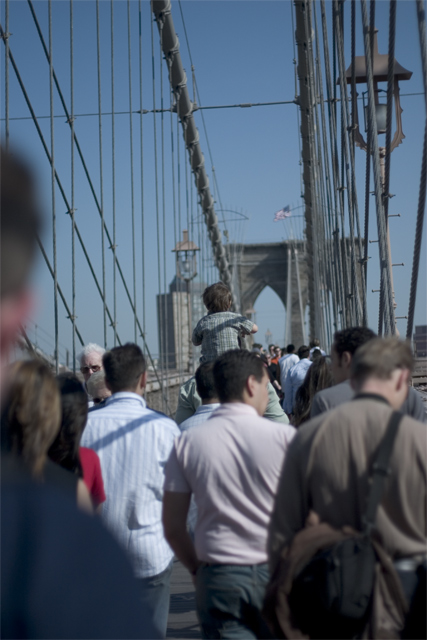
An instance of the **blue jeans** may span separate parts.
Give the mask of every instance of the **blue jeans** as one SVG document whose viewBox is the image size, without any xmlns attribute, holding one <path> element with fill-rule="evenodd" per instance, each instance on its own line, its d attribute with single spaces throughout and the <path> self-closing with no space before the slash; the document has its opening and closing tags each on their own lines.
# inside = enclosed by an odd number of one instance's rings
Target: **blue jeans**
<svg viewBox="0 0 427 640">
<path fill-rule="evenodd" d="M 164 639 L 166 635 L 170 597 L 170 583 L 173 565 L 173 560 L 167 568 L 159 574 L 145 578 L 138 578 L 138 582 L 140 590 L 140 597 L 143 607 L 146 636 L 155 639 Z"/>
<path fill-rule="evenodd" d="M 196 598 L 197 610 L 203 638 L 245 639 L 254 638 L 272 638 L 271 634 L 261 615 L 265 591 L 269 578 L 268 564 L 248 565 L 223 565 L 219 564 L 209 565 L 202 563 L 198 570 L 196 580 Z"/>
</svg>

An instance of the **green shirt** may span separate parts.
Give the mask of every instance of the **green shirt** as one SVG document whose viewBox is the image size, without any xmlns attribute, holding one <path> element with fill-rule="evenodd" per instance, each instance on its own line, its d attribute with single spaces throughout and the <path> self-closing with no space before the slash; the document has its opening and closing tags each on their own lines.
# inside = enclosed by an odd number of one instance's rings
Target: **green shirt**
<svg viewBox="0 0 427 640">
<path fill-rule="evenodd" d="M 178 406 L 175 417 L 175 421 L 180 424 L 185 420 L 193 415 L 202 402 L 200 397 L 197 392 L 196 387 L 195 377 L 193 376 L 182 385 L 179 393 Z M 269 400 L 264 417 L 277 422 L 288 424 L 289 420 L 280 405 L 278 397 L 271 383 L 268 383 L 268 388 Z"/>
</svg>

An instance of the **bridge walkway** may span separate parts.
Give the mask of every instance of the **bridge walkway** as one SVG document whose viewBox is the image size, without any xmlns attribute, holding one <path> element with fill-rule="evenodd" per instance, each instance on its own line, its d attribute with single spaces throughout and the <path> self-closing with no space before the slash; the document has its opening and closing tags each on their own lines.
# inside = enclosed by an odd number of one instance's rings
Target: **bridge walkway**
<svg viewBox="0 0 427 640">
<path fill-rule="evenodd" d="M 167 639 L 200 639 L 201 635 L 196 613 L 195 592 L 193 584 L 189 573 L 179 561 L 175 560 L 171 580 L 171 594 L 167 634 Z"/>
</svg>

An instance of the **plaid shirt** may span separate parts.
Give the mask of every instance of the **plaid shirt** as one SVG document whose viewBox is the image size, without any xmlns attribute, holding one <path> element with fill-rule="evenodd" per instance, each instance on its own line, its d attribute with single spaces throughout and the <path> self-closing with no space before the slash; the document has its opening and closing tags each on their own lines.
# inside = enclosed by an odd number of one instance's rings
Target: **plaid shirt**
<svg viewBox="0 0 427 640">
<path fill-rule="evenodd" d="M 192 341 L 195 346 L 202 345 L 200 362 L 203 363 L 214 360 L 223 353 L 229 350 L 240 348 L 239 339 L 239 335 L 246 335 L 250 334 L 254 323 L 246 318 L 235 313 L 227 311 L 226 312 L 210 313 L 202 318 L 198 323 L 193 332 Z"/>
</svg>

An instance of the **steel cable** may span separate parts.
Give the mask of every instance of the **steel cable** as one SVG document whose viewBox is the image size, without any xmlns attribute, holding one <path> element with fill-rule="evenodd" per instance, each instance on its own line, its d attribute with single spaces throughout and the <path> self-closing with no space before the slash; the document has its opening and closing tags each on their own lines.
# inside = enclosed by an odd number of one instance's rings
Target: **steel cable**
<svg viewBox="0 0 427 640">
<path fill-rule="evenodd" d="M 129 119 L 129 139 L 130 161 L 131 205 L 131 219 L 132 241 L 132 265 L 133 287 L 133 298 L 135 312 L 137 308 L 136 283 L 136 248 L 135 244 L 136 240 L 135 223 L 134 185 L 134 165 L 133 142 L 133 125 L 132 102 L 132 78 L 131 55 L 131 29 L 130 6 L 130 0 L 127 0 L 128 52 L 128 71 L 129 93 L 129 108 L 130 112 Z M 137 342 L 137 329 L 136 314 L 134 314 L 134 341 Z"/>
<path fill-rule="evenodd" d="M 382 195 L 379 152 L 378 142 L 377 125 L 375 120 L 373 74 L 372 71 L 372 54 L 370 44 L 368 20 L 367 13 L 366 0 L 361 0 L 361 6 L 367 74 L 368 96 L 368 118 L 370 119 L 371 141 L 371 145 L 373 153 L 373 162 L 377 217 L 378 232 L 380 255 L 380 267 L 382 275 L 382 286 L 385 296 L 384 314 L 386 335 L 390 334 L 394 335 L 396 331 L 393 306 L 389 254 L 382 199 Z"/>
<path fill-rule="evenodd" d="M 111 0 L 110 9 L 111 18 L 110 22 L 111 32 L 111 102 L 112 118 L 111 122 L 112 168 L 112 207 L 113 229 L 113 240 L 110 244 L 110 249 L 113 253 L 113 320 L 112 325 L 114 333 L 114 346 L 117 346 L 117 282 L 116 251 L 117 246 L 116 241 L 116 172 L 115 149 L 115 85 L 114 62 L 114 0 Z"/>
<path fill-rule="evenodd" d="M 162 113 L 161 114 L 161 164 L 162 186 L 162 213 L 163 235 L 163 299 L 164 341 L 164 350 L 165 354 L 164 369 L 164 374 L 166 379 L 165 392 L 166 401 L 168 402 L 169 396 L 168 374 L 169 370 L 169 359 L 168 318 L 168 299 L 167 280 L 166 257 L 166 206 L 165 183 L 165 153 L 164 130 L 164 114 L 163 109 L 164 105 L 163 82 L 163 64 L 162 57 L 163 35 L 163 29 L 160 29 L 160 45 L 159 56 L 160 78 L 160 96 Z"/>
<path fill-rule="evenodd" d="M 9 0 L 6 0 L 5 5 L 5 27 L 6 31 L 3 37 L 5 44 L 5 148 L 7 152 L 9 148 L 9 137 L 10 133 L 9 128 L 9 39 L 10 35 L 9 30 Z"/>
<path fill-rule="evenodd" d="M 100 182 L 100 202 L 101 224 L 101 255 L 102 265 L 103 317 L 104 341 L 104 348 L 107 348 L 107 324 L 106 301 L 106 285 L 105 262 L 105 242 L 104 229 L 105 225 L 104 220 L 104 200 L 103 177 L 103 147 L 102 124 L 102 107 L 101 84 L 101 67 L 100 44 L 100 31 L 99 8 L 99 0 L 96 0 L 96 26 L 97 48 L 97 67 L 98 89 L 98 107 L 99 129 L 99 160 Z"/>
<path fill-rule="evenodd" d="M 54 132 L 54 121 L 53 117 L 54 109 L 53 63 L 53 41 L 52 18 L 52 0 L 49 0 L 48 5 L 49 43 L 49 81 L 50 103 L 50 126 L 51 148 L 50 154 L 51 164 L 51 187 L 52 209 L 52 226 L 53 248 L 53 268 L 54 290 L 54 307 L 55 359 L 55 364 L 56 374 L 59 374 L 59 332 L 58 309 L 58 293 L 57 270 L 57 239 L 56 216 L 55 183 L 55 155 Z"/>
<path fill-rule="evenodd" d="M 72 212 L 71 219 L 72 269 L 72 341 L 73 363 L 73 372 L 75 372 L 76 355 L 76 328 L 75 324 L 76 316 L 76 291 L 75 244 L 75 171 L 74 123 L 74 38 L 73 29 L 74 25 L 73 10 L 73 0 L 70 0 L 70 98 L 71 120 L 71 208 Z"/>
<path fill-rule="evenodd" d="M 145 222 L 144 199 L 144 169 L 143 146 L 143 85 L 142 62 L 142 11 L 141 0 L 139 0 L 138 9 L 139 7 L 139 79 L 140 117 L 140 157 L 141 179 L 141 242 L 142 276 L 142 319 L 143 331 L 145 334 L 146 328 L 146 288 L 145 265 Z"/>
<path fill-rule="evenodd" d="M 419 32 L 420 47 L 425 96 L 426 120 L 423 149 L 419 195 L 413 260 L 408 315 L 408 319 L 406 335 L 407 339 L 411 340 L 413 329 L 420 258 L 426 202 L 427 174 L 427 54 L 426 21 L 425 10 L 422 0 L 417 0 L 416 4 Z"/>
</svg>

